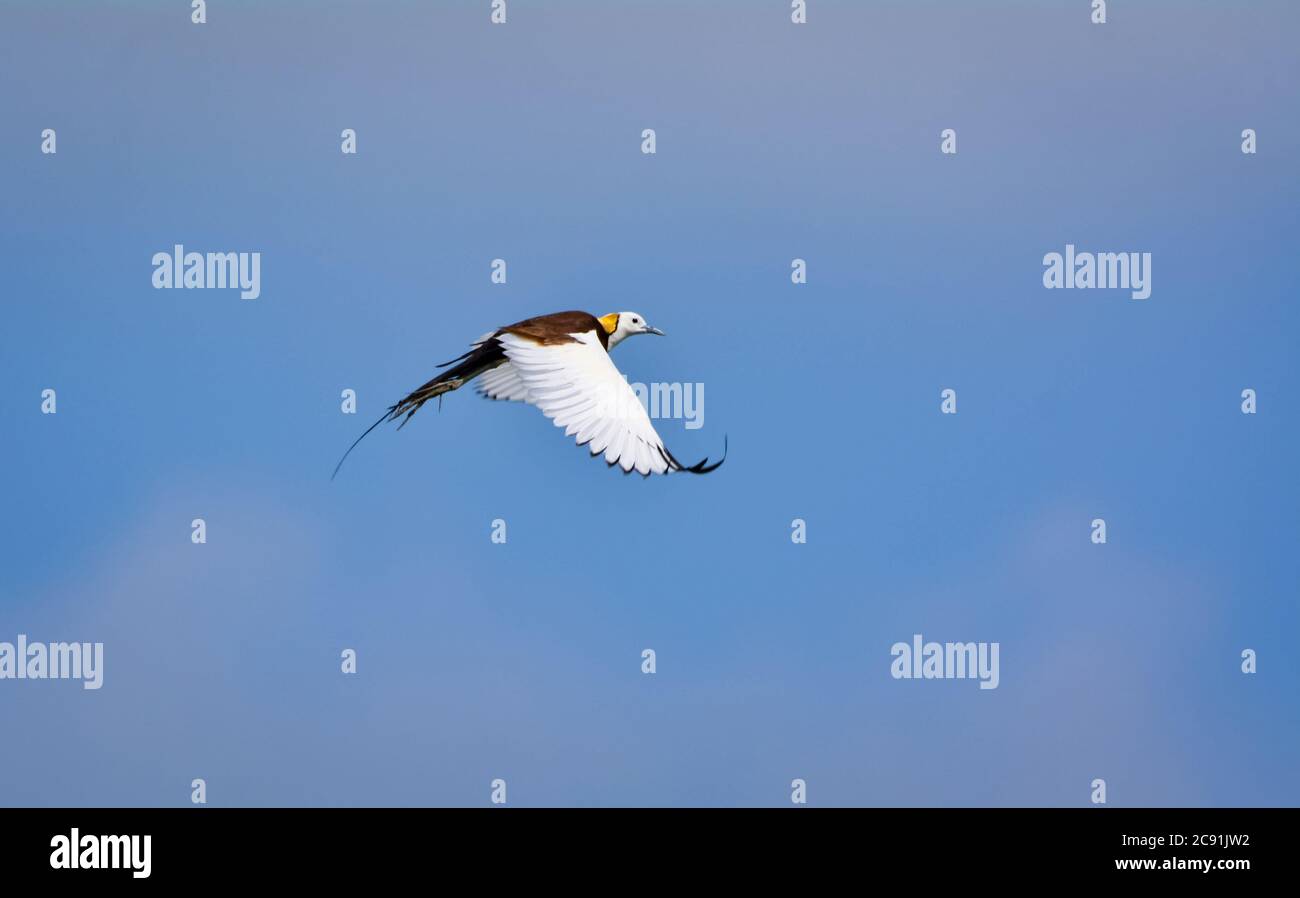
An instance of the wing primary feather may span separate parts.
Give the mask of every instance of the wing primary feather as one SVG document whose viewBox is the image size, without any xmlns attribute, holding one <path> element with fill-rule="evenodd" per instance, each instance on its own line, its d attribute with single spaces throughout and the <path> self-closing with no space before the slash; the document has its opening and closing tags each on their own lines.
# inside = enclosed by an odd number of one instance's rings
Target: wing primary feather
<svg viewBox="0 0 1300 898">
<path fill-rule="evenodd" d="M 709 459 L 706 457 L 692 466 L 684 466 L 673 456 L 666 446 L 661 449 L 670 465 L 675 470 L 696 474 L 706 474 L 715 470 L 725 462 L 728 449 L 728 440 L 724 434 L 724 452 L 723 457 L 711 465 L 708 464 Z"/>
</svg>

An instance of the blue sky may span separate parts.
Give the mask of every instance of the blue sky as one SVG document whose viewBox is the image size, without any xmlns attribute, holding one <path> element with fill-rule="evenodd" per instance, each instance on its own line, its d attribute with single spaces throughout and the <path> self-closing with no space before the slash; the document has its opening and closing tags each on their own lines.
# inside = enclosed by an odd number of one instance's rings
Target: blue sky
<svg viewBox="0 0 1300 898">
<path fill-rule="evenodd" d="M 0 376 L 5 445 L 0 637 L 104 642 L 104 687 L 0 680 L 0 804 L 185 805 L 199 776 L 213 805 L 487 804 L 491 779 L 507 779 L 510 805 L 786 805 L 796 776 L 815 805 L 1085 805 L 1099 776 L 1113 805 L 1293 805 L 1300 801 L 1297 630 L 1296 242 L 1300 11 L 1286 4 L 1114 4 L 1106 26 L 1089 25 L 1087 3 L 811 3 L 807 26 L 790 26 L 784 3 L 511 3 L 508 25 L 490 26 L 486 3 L 213 3 L 202 27 L 171 3 L 0 5 L 0 212 L 5 278 Z M 726 466 L 707 478 L 624 478 L 589 459 L 534 409 L 455 394 L 398 433 L 377 429 L 330 483 L 337 456 L 385 408 L 490 327 L 566 308 L 639 311 L 670 336 L 621 345 L 614 359 L 631 380 L 705 383 L 705 427 L 658 422 L 668 446 L 685 461 L 731 449 Z M 1001 685 L 891 679 L 889 646 L 912 635 L 1001 644 Z M 260 251 L 263 293 L 151 289 L 151 255 L 179 243 L 200 251 Z M 1153 253 L 1153 295 L 1138 303 L 1124 291 L 1042 289 L 1043 254 L 1079 249 Z M 489 261 L 508 260 L 509 284 L 490 284 Z M 341 649 L 358 650 L 359 674 L 339 673 Z M 957 130 L 958 155 L 939 154 L 941 129 Z M 959 392 L 958 415 L 939 414 L 943 388 Z M 358 131 L 358 155 L 339 153 L 341 129 Z M 339 413 L 341 389 L 358 391 L 358 415 Z M 39 153 L 41 129 L 57 129 L 58 154 Z M 1259 414 L 1239 413 L 1243 388 L 1258 391 Z M 1088 541 L 1092 518 L 1107 519 L 1108 544 Z M 794 257 L 808 260 L 808 284 L 789 283 Z M 1242 128 L 1258 131 L 1259 153 L 1240 153 Z M 58 414 L 39 413 L 44 388 L 58 390 Z M 641 129 L 656 128 L 658 153 L 640 153 Z M 791 519 L 807 520 L 808 544 L 791 544 Z M 489 542 L 492 519 L 507 520 L 508 544 Z M 190 544 L 194 517 L 208 521 L 208 543 Z M 1240 673 L 1242 649 L 1258 652 L 1259 673 Z M 642 649 L 657 651 L 658 673 L 641 674 Z"/>
</svg>

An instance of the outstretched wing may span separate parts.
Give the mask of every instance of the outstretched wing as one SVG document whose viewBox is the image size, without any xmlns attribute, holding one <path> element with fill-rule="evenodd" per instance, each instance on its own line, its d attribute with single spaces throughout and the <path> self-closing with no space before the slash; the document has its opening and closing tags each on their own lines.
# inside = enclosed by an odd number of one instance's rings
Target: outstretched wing
<svg viewBox="0 0 1300 898">
<path fill-rule="evenodd" d="M 588 445 L 593 456 L 603 454 L 608 465 L 619 465 L 626 474 L 634 470 L 645 476 L 676 471 L 707 474 L 723 462 L 707 465 L 707 458 L 692 466 L 681 465 L 665 447 L 639 400 L 611 359 L 594 331 L 570 334 L 572 342 L 541 343 L 526 336 L 507 332 L 496 337 L 526 392 L 528 400 L 581 445 Z"/>
<path fill-rule="evenodd" d="M 474 382 L 477 392 L 481 395 L 493 400 L 512 401 L 529 401 L 527 388 L 509 360 L 505 362 L 479 376 Z"/>
</svg>

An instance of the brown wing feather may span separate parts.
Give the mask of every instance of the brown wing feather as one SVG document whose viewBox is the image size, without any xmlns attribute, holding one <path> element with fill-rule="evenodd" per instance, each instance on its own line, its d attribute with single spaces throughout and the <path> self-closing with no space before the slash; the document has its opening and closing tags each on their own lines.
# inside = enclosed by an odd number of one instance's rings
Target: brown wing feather
<svg viewBox="0 0 1300 898">
<path fill-rule="evenodd" d="M 598 319 L 589 313 L 580 311 L 566 311 L 532 318 L 501 328 L 497 333 L 509 332 L 534 340 L 544 345 L 550 345 L 576 342 L 569 334 L 595 331 L 603 346 L 608 350 L 608 335 Z"/>
</svg>

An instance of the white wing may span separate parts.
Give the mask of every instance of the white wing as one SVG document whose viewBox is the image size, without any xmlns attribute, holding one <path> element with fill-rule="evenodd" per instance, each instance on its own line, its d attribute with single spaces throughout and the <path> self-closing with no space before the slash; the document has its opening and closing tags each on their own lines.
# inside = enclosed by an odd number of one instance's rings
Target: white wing
<svg viewBox="0 0 1300 898">
<path fill-rule="evenodd" d="M 603 454 L 608 465 L 618 464 L 626 473 L 635 470 L 643 475 L 688 469 L 678 463 L 666 449 L 636 395 L 616 367 L 593 331 L 571 335 L 576 342 L 544 345 L 509 332 L 498 338 L 529 399 L 557 426 L 565 428 L 566 435 L 575 435 L 578 445 L 589 445 L 592 456 Z"/>
<path fill-rule="evenodd" d="M 474 379 L 475 388 L 479 394 L 493 400 L 512 401 L 528 401 L 527 390 L 510 363 L 506 361 L 496 367 L 485 372 Z M 471 344 L 472 348 L 477 348 L 495 336 L 498 331 L 494 330 L 482 335 Z"/>
<path fill-rule="evenodd" d="M 530 401 L 527 388 L 510 361 L 506 361 L 476 378 L 474 382 L 479 394 L 494 400 L 511 401 Z"/>
</svg>

